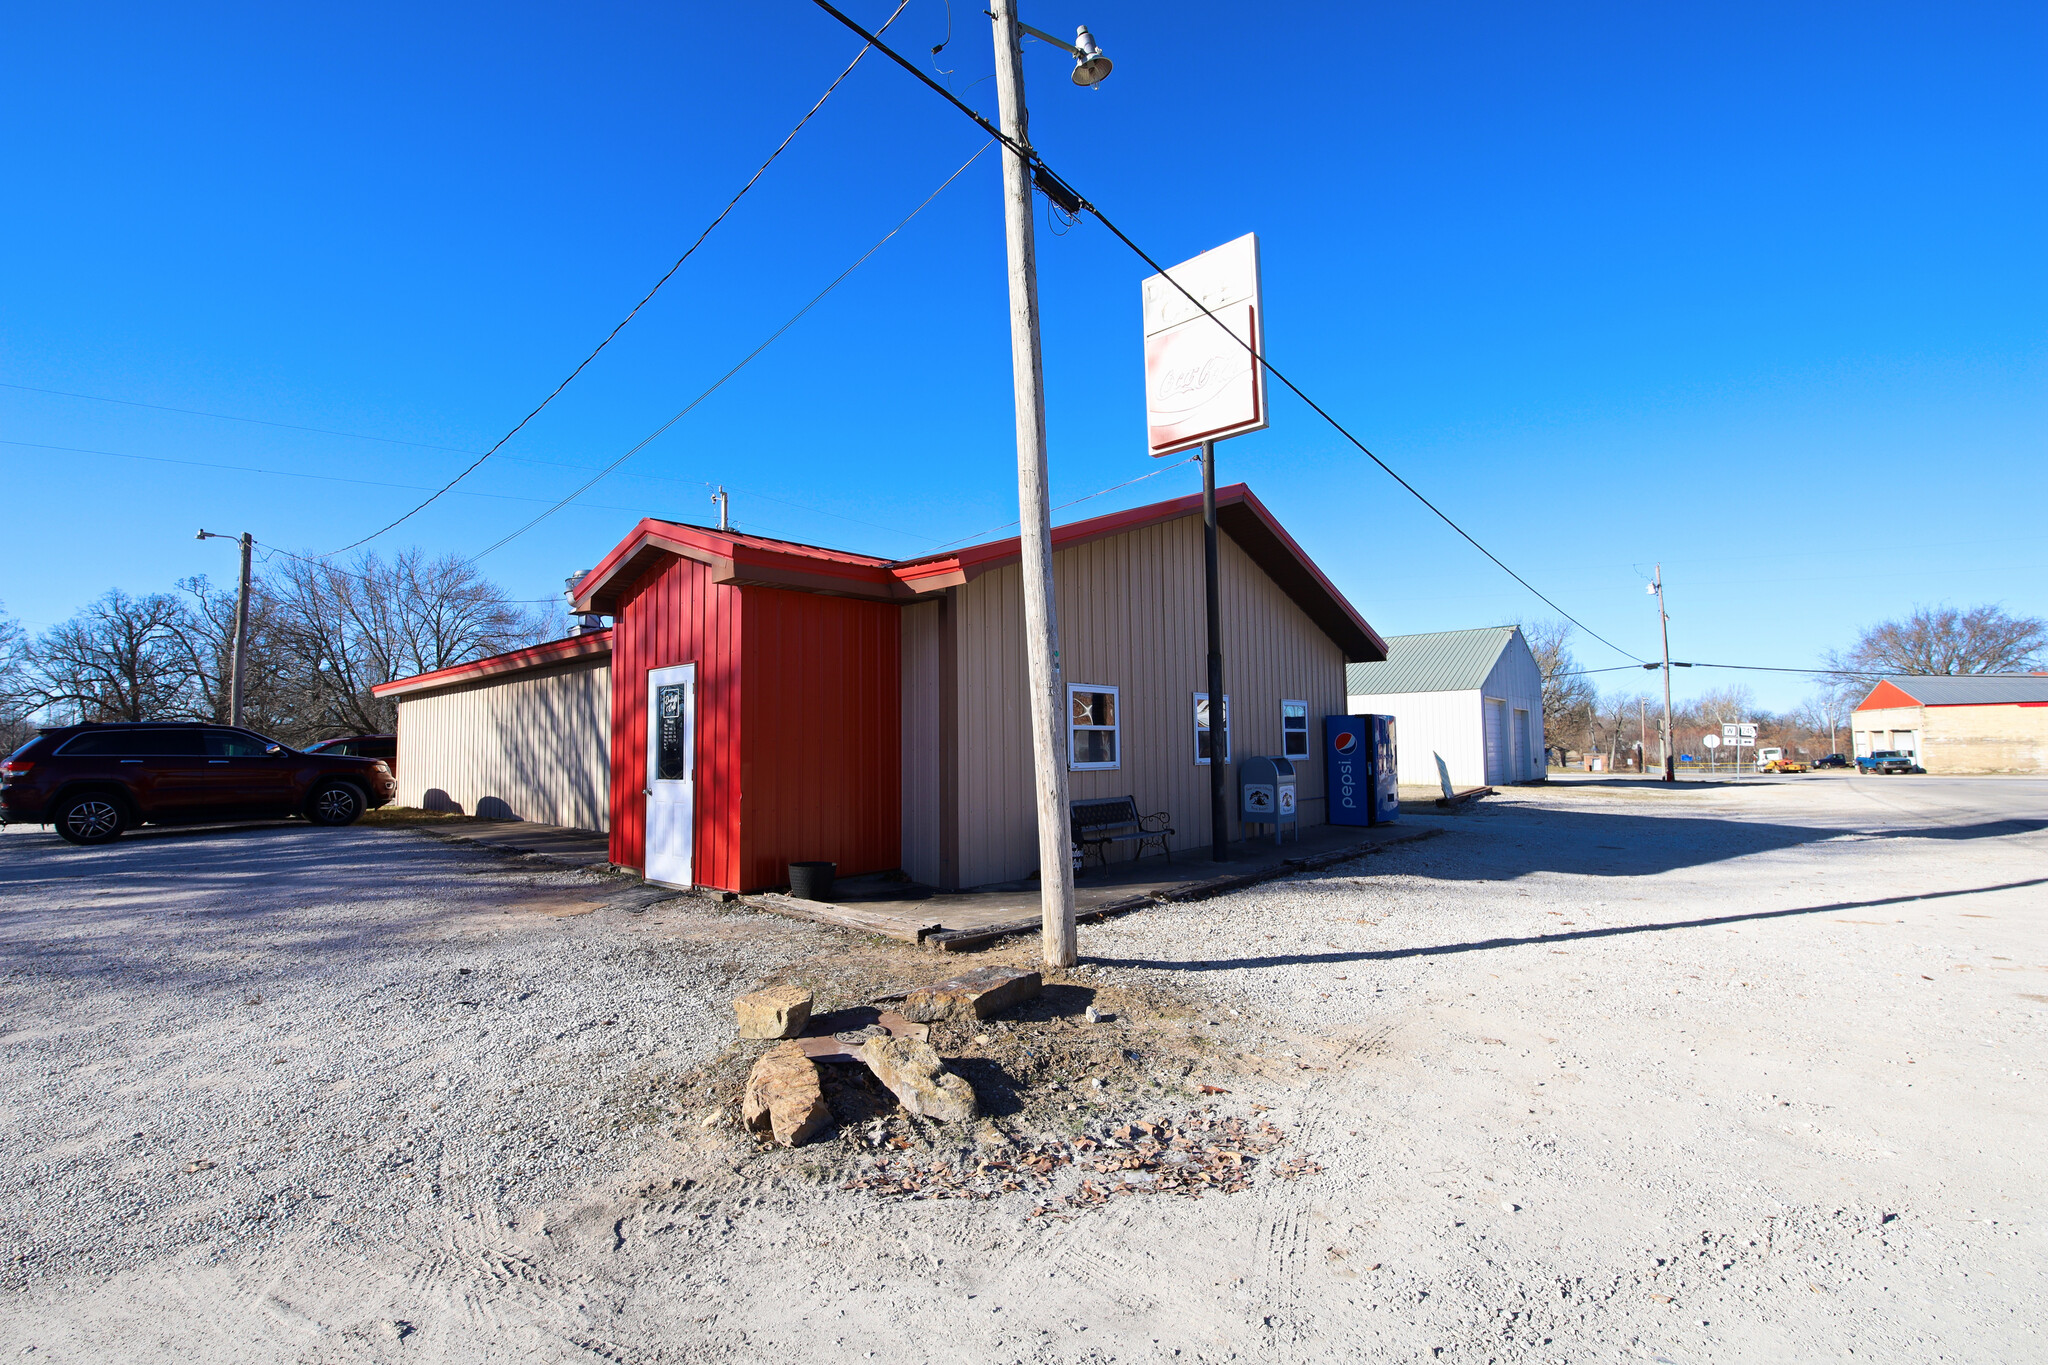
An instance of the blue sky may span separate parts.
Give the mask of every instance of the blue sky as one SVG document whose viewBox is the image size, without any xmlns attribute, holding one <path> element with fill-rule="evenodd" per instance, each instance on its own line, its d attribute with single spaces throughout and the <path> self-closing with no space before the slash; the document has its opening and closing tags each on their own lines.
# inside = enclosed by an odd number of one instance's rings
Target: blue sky
<svg viewBox="0 0 2048 1365">
<path fill-rule="evenodd" d="M 1657 641 L 1643 577 L 1663 561 L 1678 657 L 1799 666 L 1914 604 L 1994 602 L 2048 616 L 2048 254 L 2043 248 L 2048 12 L 2037 6 L 1604 8 L 1099 4 L 1067 13 L 1040 0 L 1024 17 L 1053 32 L 1086 21 L 1117 65 L 1099 90 L 1074 89 L 1051 48 L 1029 47 L 1034 139 L 1048 160 L 1164 261 L 1252 232 L 1261 234 L 1272 359 L 1488 546 L 1596 631 L 1647 657 Z M 0 388 L 1 459 L 14 513 L 0 564 L 0 602 L 37 629 L 112 586 L 147 591 L 194 572 L 232 577 L 232 547 L 190 538 L 200 524 L 299 551 L 327 552 L 388 521 L 531 409 L 664 271 L 859 47 L 801 0 L 750 6 L 17 8 L 4 67 L 8 209 L 0 221 L 0 382 L 388 438 L 376 442 Z M 709 483 L 725 482 L 745 529 L 904 557 L 1016 517 L 998 167 L 991 151 L 741 375 L 570 508 L 481 562 L 519 598 L 541 598 L 606 551 L 639 514 L 707 519 Z M 376 545 L 475 554 L 668 420 L 902 218 L 982 145 L 982 134 L 901 71 L 871 54 L 694 259 L 564 396 L 454 494 Z M 1550 614 L 1284 394 L 1269 430 L 1223 446 L 1222 477 L 1249 482 L 1383 633 L 1459 628 Z M 1040 258 L 1055 502 L 1145 474 L 1137 259 L 1094 225 L 1051 235 L 1041 215 Z M 979 8 L 947 5 L 911 0 L 891 34 L 977 107 L 994 110 L 989 28 Z M 1194 490 L 1187 467 L 1073 508 L 1062 519 Z M 1765 705 L 1791 705 L 1805 680 L 1747 674 Z M 1581 639 L 1587 666 L 1626 661 Z M 1694 672 L 1680 694 L 1734 678 Z"/>
</svg>

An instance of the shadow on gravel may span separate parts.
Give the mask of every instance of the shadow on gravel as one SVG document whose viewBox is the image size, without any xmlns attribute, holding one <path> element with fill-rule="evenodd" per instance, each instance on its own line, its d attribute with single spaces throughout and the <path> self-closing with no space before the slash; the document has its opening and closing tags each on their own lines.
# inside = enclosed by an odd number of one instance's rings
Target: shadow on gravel
<svg viewBox="0 0 2048 1365">
<path fill-rule="evenodd" d="M 0 960 L 19 962 L 39 973 L 118 974 L 133 985 L 257 984 L 273 976 L 302 977 L 330 962 L 363 963 L 395 950 L 409 951 L 415 934 L 496 903 L 481 895 L 489 879 L 469 877 L 508 868 L 497 853 L 360 829 L 327 829 L 297 824 L 167 830 L 90 849 L 18 834 L 0 838 L 0 896 L 12 911 L 0 920 Z"/>
<path fill-rule="evenodd" d="M 1579 930 L 1573 932 L 1485 939 L 1462 943 L 1352 952 L 1307 953 L 1197 960 L 1088 956 L 1083 959 L 1091 965 L 1164 969 L 1199 972 L 1282 966 L 1386 961 L 1562 943 L 1717 926 L 1887 906 L 2048 885 L 2048 877 L 1973 888 L 1686 920 Z"/>
<path fill-rule="evenodd" d="M 1961 824 L 1874 827 L 1857 823 L 1822 826 L 1701 816 L 1483 806 L 1472 812 L 1477 818 L 1459 832 L 1483 840 L 1459 866 L 1429 868 L 1428 876 L 1448 881 L 1499 880 L 1539 871 L 1598 877 L 1646 876 L 1836 839 L 1970 841 L 2013 837 L 2048 830 L 2048 819 L 2015 817 Z"/>
</svg>

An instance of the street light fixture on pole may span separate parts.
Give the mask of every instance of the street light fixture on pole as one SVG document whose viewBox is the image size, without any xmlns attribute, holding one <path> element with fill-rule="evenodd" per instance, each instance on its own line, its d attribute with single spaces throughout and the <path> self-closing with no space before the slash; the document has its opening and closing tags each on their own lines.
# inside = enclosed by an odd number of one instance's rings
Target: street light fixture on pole
<svg viewBox="0 0 2048 1365">
<path fill-rule="evenodd" d="M 1662 673 L 1664 697 L 1663 750 L 1664 781 L 1675 782 L 1675 741 L 1672 731 L 1671 683 L 1671 666 L 1668 637 L 1668 615 L 1666 611 L 1661 580 L 1661 562 L 1648 589 L 1658 600 L 1663 653 Z"/>
<path fill-rule="evenodd" d="M 240 548 L 240 570 L 232 653 L 230 696 L 230 724 L 238 727 L 243 725 L 248 634 L 248 620 L 253 536 L 246 532 L 236 536 L 220 533 L 210 533 L 201 528 L 195 537 L 200 540 L 215 538 L 238 540 Z"/>
<path fill-rule="evenodd" d="M 1077 85 L 1093 85 L 1107 75 L 1111 66 L 1084 27 L 1073 46 L 1020 23 L 1015 0 L 993 0 L 995 71 L 1003 148 L 1003 181 L 1017 442 L 1021 565 L 1039 842 L 1043 956 L 1049 966 L 1071 966 L 1077 958 L 1067 765 L 1059 738 L 1064 705 L 1052 556 L 1041 346 L 1035 271 L 1034 210 L 1021 44 L 1025 32 L 1065 49 L 1077 59 L 1073 79 Z"/>
</svg>

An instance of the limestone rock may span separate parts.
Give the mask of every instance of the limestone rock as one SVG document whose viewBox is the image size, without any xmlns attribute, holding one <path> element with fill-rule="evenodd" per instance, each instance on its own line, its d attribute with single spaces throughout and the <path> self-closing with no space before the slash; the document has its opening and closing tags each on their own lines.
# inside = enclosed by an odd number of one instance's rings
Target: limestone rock
<svg viewBox="0 0 2048 1365">
<path fill-rule="evenodd" d="M 985 1019 L 1040 994 L 1041 981 L 1040 973 L 993 966 L 978 968 L 942 982 L 910 991 L 899 1012 L 907 1019 L 922 1024 L 947 1019 Z"/>
<path fill-rule="evenodd" d="M 740 1036 L 744 1038 L 767 1039 L 793 1038 L 801 1034 L 808 1023 L 813 1003 L 813 993 L 800 987 L 780 986 L 738 997 L 734 1001 Z"/>
<path fill-rule="evenodd" d="M 969 1122 L 979 1113 L 975 1096 L 967 1080 L 947 1069 L 930 1044 L 913 1039 L 884 1036 L 870 1039 L 861 1049 L 861 1060 L 910 1113 L 945 1122 Z"/>
<path fill-rule="evenodd" d="M 831 1122 L 832 1114 L 823 1097 L 819 1069 L 795 1042 L 785 1042 L 765 1052 L 752 1068 L 744 1091 L 743 1120 L 749 1131 L 770 1132 L 776 1142 L 789 1148 L 802 1144 Z"/>
</svg>

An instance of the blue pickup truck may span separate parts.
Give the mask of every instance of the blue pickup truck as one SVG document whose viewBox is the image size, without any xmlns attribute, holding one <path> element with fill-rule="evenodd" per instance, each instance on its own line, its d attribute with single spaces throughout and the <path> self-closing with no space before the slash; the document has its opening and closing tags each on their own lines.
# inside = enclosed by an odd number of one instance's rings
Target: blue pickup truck
<svg viewBox="0 0 2048 1365">
<path fill-rule="evenodd" d="M 1855 761 L 1859 774 L 1925 774 L 1925 769 L 1916 763 L 1914 754 L 1908 751 L 1888 750 L 1878 750 L 1866 755 L 1857 757 Z"/>
</svg>

